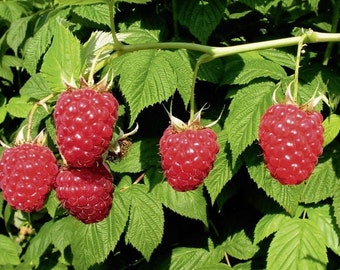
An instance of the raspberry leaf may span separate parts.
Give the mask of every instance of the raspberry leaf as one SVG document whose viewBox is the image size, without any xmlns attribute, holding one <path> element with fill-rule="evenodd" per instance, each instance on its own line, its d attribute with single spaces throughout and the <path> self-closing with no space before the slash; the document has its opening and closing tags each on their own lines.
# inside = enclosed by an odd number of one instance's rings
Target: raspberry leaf
<svg viewBox="0 0 340 270">
<path fill-rule="evenodd" d="M 132 184 L 126 191 L 129 195 L 131 202 L 130 214 L 126 236 L 126 240 L 134 246 L 137 250 L 141 252 L 144 257 L 149 260 L 154 250 L 161 242 L 164 229 L 164 216 L 161 202 L 156 200 L 149 194 L 147 192 L 146 186 L 136 184 Z"/>
<path fill-rule="evenodd" d="M 326 118 L 323 122 L 324 132 L 324 142 L 323 147 L 324 147 L 330 143 L 336 138 L 340 131 L 340 116 L 336 114 L 331 114 L 330 116 Z"/>
<path fill-rule="evenodd" d="M 52 93 L 48 85 L 40 73 L 37 73 L 32 76 L 24 85 L 20 90 L 20 94 L 23 96 L 27 96 L 35 99 L 40 100 L 46 97 Z"/>
<path fill-rule="evenodd" d="M 258 127 L 261 117 L 264 112 L 271 104 L 272 93 L 274 86 L 274 84 L 270 82 L 265 82 L 261 83 L 253 84 L 240 89 L 233 98 L 229 110 L 229 115 L 225 122 L 225 126 L 228 134 L 228 141 L 230 145 L 232 153 L 233 166 L 237 159 L 244 150 L 248 146 L 257 138 Z"/>
<path fill-rule="evenodd" d="M 329 157 L 325 161 L 321 161 L 315 168 L 313 172 L 306 183 L 302 191 L 301 196 L 301 202 L 310 203 L 316 203 L 327 198 L 332 196 L 336 183 L 338 179 L 333 168 L 334 161 Z M 326 155 L 326 153 L 323 154 Z"/>
<path fill-rule="evenodd" d="M 152 50 L 146 51 L 138 51 L 121 57 L 113 62 L 113 67 L 120 76 L 120 84 L 121 90 L 130 106 L 131 116 L 130 125 L 132 125 L 139 113 L 145 108 L 156 103 L 159 103 L 166 100 L 172 96 L 176 90 L 177 87 L 185 85 L 188 89 L 181 89 L 182 98 L 187 102 L 190 98 L 189 84 L 183 84 L 183 79 L 178 79 L 182 77 L 191 77 L 192 71 L 187 68 L 183 68 L 178 69 L 178 67 L 182 65 L 187 67 L 188 63 L 183 60 L 176 52 Z M 137 58 L 139 62 L 135 62 Z M 162 92 L 158 90 L 162 88 Z"/>
<path fill-rule="evenodd" d="M 210 172 L 208 176 L 205 180 L 204 183 L 209 193 L 212 203 L 213 204 L 225 185 L 230 181 L 232 177 L 238 170 L 241 164 L 237 161 L 233 168 L 232 165 L 232 154 L 229 147 L 227 143 L 228 133 L 226 129 L 217 134 L 218 139 L 218 143 L 220 146 L 220 150 L 216 157 L 213 168 Z"/>
<path fill-rule="evenodd" d="M 225 252 L 229 255 L 235 258 L 242 260 L 246 260 L 251 258 L 255 255 L 259 248 L 255 245 L 253 244 L 251 239 L 247 236 L 244 230 L 235 233 L 229 236 L 219 247 Z"/>
<path fill-rule="evenodd" d="M 147 169 L 151 166 L 158 166 L 159 163 L 158 148 L 157 146 L 158 140 L 152 139 L 145 139 L 145 140 L 133 142 L 127 153 L 125 157 L 118 162 L 109 162 L 109 165 L 112 171 L 119 172 L 124 173 L 122 172 L 137 173 Z"/>
<path fill-rule="evenodd" d="M 80 5 L 73 8 L 74 12 L 81 17 L 86 19 L 92 22 L 109 26 L 110 19 L 109 17 L 108 6 L 103 4 L 97 4 L 93 5 Z M 95 2 L 99 3 L 99 0 Z"/>
<path fill-rule="evenodd" d="M 169 270 L 184 269 L 182 270 L 201 269 L 196 266 L 203 266 L 201 267 L 207 266 L 214 263 L 218 263 L 223 257 L 223 251 L 222 253 L 218 250 L 209 251 L 205 249 L 201 248 L 181 247 L 173 249 L 171 256 L 171 264 Z M 225 264 L 225 269 L 228 269 Z"/>
<path fill-rule="evenodd" d="M 340 185 L 338 181 L 334 189 L 333 202 L 332 206 L 334 209 L 334 215 L 336 223 L 339 229 L 340 227 Z"/>
<path fill-rule="evenodd" d="M 251 178 L 254 180 L 258 187 L 263 189 L 269 197 L 273 198 L 277 202 L 290 214 L 294 215 L 298 207 L 300 199 L 301 194 L 302 186 L 292 186 L 282 185 L 277 181 L 272 178 L 269 173 L 266 169 L 264 163 L 259 162 L 258 158 L 261 154 L 255 146 L 253 146 L 247 150 L 244 157 L 246 161 L 247 168 Z"/>
<path fill-rule="evenodd" d="M 202 221 L 207 227 L 208 225 L 206 206 L 207 205 L 206 200 L 203 194 L 203 189 L 200 187 L 194 191 L 182 192 L 178 192 L 173 189 L 168 183 L 164 182 L 158 184 L 152 189 L 152 193 L 162 204 L 170 209 L 175 212 L 183 216 L 194 219 Z"/>
<path fill-rule="evenodd" d="M 271 243 L 268 251 L 267 264 L 267 269 L 283 269 L 281 270 L 290 269 L 325 269 L 328 261 L 327 257 L 327 253 L 325 240 L 318 226 L 314 221 L 306 219 L 293 219 L 286 223 L 275 235 Z"/>
<path fill-rule="evenodd" d="M 60 23 L 54 28 L 54 36 L 53 41 L 51 46 L 47 52 L 44 57 L 44 61 L 41 68 L 41 73 L 51 89 L 55 92 L 59 92 L 65 88 L 65 81 L 73 86 L 74 80 L 79 78 L 83 71 L 84 64 L 82 59 L 83 55 L 83 51 L 79 40 L 66 28 Z"/>
<path fill-rule="evenodd" d="M 257 78 L 262 78 L 267 77 L 279 80 L 286 77 L 286 73 L 284 69 L 278 64 L 269 60 L 267 60 L 260 56 L 258 52 L 248 52 L 246 53 L 230 56 L 228 61 L 225 67 L 225 74 L 227 75 L 222 82 L 222 84 L 237 84 L 242 85 L 247 84 L 253 80 Z"/>
<path fill-rule="evenodd" d="M 332 215 L 333 210 L 331 209 L 330 205 L 321 205 L 323 206 L 308 207 L 307 210 L 308 218 L 317 224 L 320 229 L 324 239 L 326 240 L 326 244 L 328 248 L 332 249 L 332 251 L 339 255 L 340 253 L 340 244 L 339 239 L 340 231 L 334 221 L 334 217 Z"/>
<path fill-rule="evenodd" d="M 39 266 L 39 258 L 41 257 L 48 247 L 52 242 L 52 237 L 51 233 L 53 224 L 53 220 L 52 220 L 48 222 L 47 222 L 41 227 L 39 231 L 32 240 L 29 245 L 25 254 L 24 260 L 31 265 Z"/>
<path fill-rule="evenodd" d="M 258 243 L 267 237 L 276 232 L 283 226 L 285 222 L 291 220 L 291 216 L 290 218 L 287 214 L 279 213 L 277 214 L 268 214 L 266 215 L 262 218 L 260 220 L 257 224 L 255 228 L 254 235 L 254 243 L 256 244 Z"/>
<path fill-rule="evenodd" d="M 187 26 L 189 30 L 201 43 L 205 43 L 212 32 L 216 27 L 221 20 L 223 16 L 225 8 L 225 2 L 221 0 L 207 1 L 192 0 L 188 0 L 177 6 L 179 7 L 178 14 L 178 19 L 181 24 Z"/>
<path fill-rule="evenodd" d="M 1 251 L 0 258 L 0 265 L 19 265 L 20 263 L 20 259 L 19 259 L 17 246 L 13 240 L 6 236 L 1 234 L 0 237 L 0 248 L 2 252 Z"/>
</svg>

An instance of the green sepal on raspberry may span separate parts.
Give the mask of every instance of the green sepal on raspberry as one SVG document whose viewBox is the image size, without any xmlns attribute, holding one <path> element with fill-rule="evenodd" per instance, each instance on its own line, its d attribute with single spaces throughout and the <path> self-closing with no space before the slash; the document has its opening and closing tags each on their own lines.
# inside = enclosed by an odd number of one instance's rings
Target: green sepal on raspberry
<svg viewBox="0 0 340 270">
<path fill-rule="evenodd" d="M 60 152 L 67 164 L 72 167 L 92 167 L 99 160 L 101 160 L 103 154 L 109 147 L 113 134 L 113 129 L 118 117 L 118 109 L 119 105 L 117 99 L 108 91 L 107 80 L 106 76 L 104 79 L 96 84 L 90 86 L 82 77 L 79 89 L 73 86 L 68 86 L 66 90 L 58 98 L 53 115 L 55 120 L 57 142 Z"/>
<path fill-rule="evenodd" d="M 214 131 L 208 127 L 200 125 L 200 119 L 202 110 L 200 110 L 194 117 L 192 121 L 185 123 L 179 119 L 169 114 L 171 123 L 165 130 L 160 140 L 159 144 L 161 159 L 161 164 L 165 177 L 172 188 L 177 191 L 188 191 L 197 189 L 203 182 L 213 167 L 216 156 L 219 151 L 219 146 L 217 142 L 217 137 Z"/>
<path fill-rule="evenodd" d="M 0 162 L 0 186 L 4 198 L 13 209 L 21 210 L 27 213 L 40 210 L 43 208 L 47 195 L 52 188 L 58 173 L 58 168 L 57 161 L 52 151 L 43 144 L 45 140 L 45 136 L 43 132 L 41 133 L 31 142 L 23 139 L 23 129 L 21 129 L 15 143 L 15 146 L 7 148 L 3 153 Z"/>
<path fill-rule="evenodd" d="M 295 103 L 290 93 L 290 87 L 288 87 L 286 93 L 286 99 L 285 103 L 280 104 L 276 102 L 266 110 L 260 121 L 258 136 L 259 136 L 259 143 L 262 149 L 264 158 L 264 162 L 272 177 L 276 179 L 283 185 L 296 185 L 308 179 L 312 173 L 323 151 L 324 131 L 322 124 L 323 118 L 322 114 L 313 109 L 322 97 L 313 98 L 306 103 L 300 106 Z"/>
<path fill-rule="evenodd" d="M 56 196 L 60 200 L 63 207 L 73 216 L 77 219 L 86 224 L 96 223 L 101 221 L 108 216 L 112 205 L 113 191 L 113 178 L 109 170 L 101 163 L 96 163 L 93 167 L 75 168 L 62 168 L 57 177 L 55 184 Z"/>
</svg>

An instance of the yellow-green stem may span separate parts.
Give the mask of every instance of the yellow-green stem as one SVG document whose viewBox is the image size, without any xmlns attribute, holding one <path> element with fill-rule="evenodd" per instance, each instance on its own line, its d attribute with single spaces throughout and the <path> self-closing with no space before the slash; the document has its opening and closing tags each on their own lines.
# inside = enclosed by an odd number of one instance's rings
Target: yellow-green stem
<svg viewBox="0 0 340 270">
<path fill-rule="evenodd" d="M 304 44 L 306 38 L 306 34 L 302 34 L 304 35 L 300 36 L 300 39 L 298 43 L 297 53 L 296 57 L 295 68 L 294 78 L 293 97 L 294 101 L 297 102 L 298 94 L 299 75 L 300 64 L 301 60 L 301 54 Z"/>
<path fill-rule="evenodd" d="M 211 56 L 208 54 L 202 54 L 196 62 L 196 64 L 193 72 L 193 76 L 191 88 L 190 105 L 190 120 L 193 120 L 195 112 L 196 112 L 195 93 L 195 86 L 198 73 L 200 65 L 206 62 L 210 61 Z"/>
<path fill-rule="evenodd" d="M 120 50 L 120 49 L 122 46 L 121 42 L 118 40 L 116 32 L 114 16 L 115 12 L 115 0 L 110 0 L 108 3 L 109 10 L 110 24 L 111 32 L 114 44 L 114 46 L 116 50 Z"/>
<path fill-rule="evenodd" d="M 331 32 L 332 33 L 336 33 L 339 20 L 340 8 L 340 0 L 336 0 L 334 4 L 332 21 Z M 331 55 L 334 44 L 334 42 L 329 42 L 327 45 L 324 56 L 323 61 L 323 65 L 327 65 Z"/>
</svg>

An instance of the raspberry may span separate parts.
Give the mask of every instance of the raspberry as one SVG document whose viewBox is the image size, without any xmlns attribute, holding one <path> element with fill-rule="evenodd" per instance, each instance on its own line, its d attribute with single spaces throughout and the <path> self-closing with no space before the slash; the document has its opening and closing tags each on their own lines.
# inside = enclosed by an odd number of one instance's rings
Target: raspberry
<svg viewBox="0 0 340 270">
<path fill-rule="evenodd" d="M 3 192 L 3 196 L 10 206 L 17 210 L 21 210 L 27 212 L 38 211 L 42 209 L 47 195 L 51 189 L 55 180 L 58 170 L 57 162 L 51 150 L 44 146 L 35 144 L 25 143 L 14 147 L 6 149 L 3 154 L 0 163 L 0 187 Z"/>
<path fill-rule="evenodd" d="M 308 179 L 318 161 L 318 157 L 322 154 L 323 136 L 322 115 L 318 112 L 301 109 L 295 104 L 276 104 L 269 107 L 261 119 L 259 129 L 259 143 L 263 151 L 265 164 L 272 176 L 282 184 L 296 185 Z"/>
<path fill-rule="evenodd" d="M 196 189 L 200 185 L 207 176 L 213 167 L 214 162 L 219 149 L 217 142 L 217 136 L 210 128 L 198 127 L 187 127 L 183 130 L 179 130 L 171 124 L 164 132 L 160 140 L 160 144 L 161 164 L 168 182 L 175 191 L 187 191 Z"/>
<path fill-rule="evenodd" d="M 62 169 L 58 175 L 55 183 L 56 197 L 60 200 L 63 207 L 72 215 L 79 220 L 86 224 L 98 222 L 108 216 L 112 205 L 113 183 L 113 177 L 103 164 L 102 164 L 89 168 L 74 168 Z"/>
<path fill-rule="evenodd" d="M 113 133 L 113 126 L 117 120 L 118 116 L 118 108 L 119 104 L 115 98 L 111 93 L 103 91 L 96 91 L 95 87 L 90 88 L 85 84 L 79 89 L 70 89 L 62 93 L 58 98 L 54 112 L 54 117 L 56 128 L 57 142 L 60 152 L 69 166 L 76 167 L 91 167 L 98 161 L 109 146 Z"/>
</svg>

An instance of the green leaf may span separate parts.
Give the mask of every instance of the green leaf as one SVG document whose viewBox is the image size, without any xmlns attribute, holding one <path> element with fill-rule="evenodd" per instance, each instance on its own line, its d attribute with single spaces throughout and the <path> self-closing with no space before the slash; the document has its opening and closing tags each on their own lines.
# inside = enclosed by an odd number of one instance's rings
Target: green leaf
<svg viewBox="0 0 340 270">
<path fill-rule="evenodd" d="M 323 121 L 324 133 L 324 142 L 323 147 L 324 147 L 330 143 L 336 138 L 339 133 L 340 129 L 340 116 L 336 114 L 331 114 Z"/>
<path fill-rule="evenodd" d="M 304 186 L 301 195 L 301 202 L 310 203 L 316 203 L 327 198 L 332 196 L 336 183 L 338 180 L 334 170 L 333 163 L 334 161 L 328 156 L 333 153 L 328 153 L 324 152 L 323 157 L 320 161 L 321 161 L 315 168 L 313 172 Z M 325 158 L 325 160 L 322 159 Z"/>
<path fill-rule="evenodd" d="M 109 0 L 58 0 L 55 2 L 59 2 L 62 5 L 89 5 L 93 4 L 108 3 Z"/>
<path fill-rule="evenodd" d="M 45 205 L 46 208 L 48 213 L 52 218 L 55 217 L 57 210 L 60 205 L 60 201 L 57 199 L 55 190 L 51 190 L 51 192 L 49 194 L 46 202 Z"/>
<path fill-rule="evenodd" d="M 173 52 L 166 52 L 165 56 L 166 56 L 168 60 L 171 65 L 176 77 L 177 89 L 182 99 L 185 106 L 187 106 L 190 100 L 191 96 L 192 87 L 193 71 L 190 64 L 189 56 L 186 50 L 177 50 Z"/>
<path fill-rule="evenodd" d="M 8 30 L 7 39 L 7 43 L 13 51 L 14 51 L 17 55 L 19 46 L 22 44 L 26 36 L 27 32 L 28 25 L 30 21 L 32 18 L 32 16 L 28 16 L 30 17 L 26 17 L 20 18 L 11 23 L 11 25 L 9 29 Z"/>
<path fill-rule="evenodd" d="M 277 213 L 279 214 L 268 214 L 263 217 L 257 224 L 255 228 L 254 235 L 254 243 L 256 244 L 277 231 L 282 227 L 284 226 L 285 222 L 291 220 L 291 219 L 292 218 L 287 215 L 282 213 Z"/>
<path fill-rule="evenodd" d="M 296 211 L 300 200 L 301 191 L 303 187 L 302 185 L 294 186 L 282 185 L 275 179 L 271 177 L 269 173 L 264 164 L 259 157 L 261 156 L 260 150 L 257 146 L 253 146 L 247 150 L 244 158 L 246 162 L 247 168 L 251 178 L 255 181 L 258 187 L 263 189 L 269 197 L 273 198 L 277 202 L 289 213 L 293 216 Z"/>
<path fill-rule="evenodd" d="M 45 24 L 31 37 L 27 40 L 25 44 L 23 54 L 24 52 L 24 60 L 23 64 L 27 71 L 32 75 L 36 73 L 38 64 L 42 56 L 46 51 L 51 42 L 53 35 L 54 30 L 57 26 L 56 20 L 50 20 Z"/>
<path fill-rule="evenodd" d="M 146 190 L 142 185 L 134 184 L 128 190 L 131 201 L 130 216 L 126 235 L 126 239 L 139 251 L 140 251 L 147 260 L 149 260 L 155 248 L 161 243 L 164 227 L 164 219 L 162 206 L 160 202 L 155 200 Z"/>
<path fill-rule="evenodd" d="M 110 32 L 95 31 L 93 32 L 92 32 L 90 37 L 85 43 L 83 46 L 84 54 L 84 56 L 86 60 L 86 65 L 87 69 L 85 70 L 85 74 L 88 74 L 90 71 L 92 66 L 97 64 L 106 59 L 111 55 L 112 51 L 110 47 L 108 46 L 113 44 L 113 40 L 112 35 Z"/>
<path fill-rule="evenodd" d="M 202 266 L 210 264 L 219 262 L 221 259 L 220 257 L 216 257 L 212 256 L 212 253 L 205 249 L 201 248 L 194 248 L 180 247 L 172 250 L 171 259 L 171 264 L 169 270 L 175 270 L 179 269 L 184 270 L 193 270 L 197 269 Z"/>
<path fill-rule="evenodd" d="M 221 130 L 221 132 L 217 134 L 218 138 L 218 143 L 220 146 L 220 150 L 216 157 L 213 168 L 210 172 L 208 176 L 204 181 L 204 185 L 205 185 L 209 193 L 212 203 L 214 203 L 217 197 L 220 193 L 225 185 L 231 180 L 232 176 L 237 172 L 241 164 L 238 161 L 234 167 L 232 167 L 232 163 L 231 152 L 227 143 L 228 133 L 227 129 Z"/>
<path fill-rule="evenodd" d="M 84 224 L 79 221 L 76 222 L 73 229 L 75 233 L 71 242 L 71 247 L 73 255 L 74 255 L 73 262 L 75 269 L 87 269 L 96 263 L 99 263 L 105 260 L 109 252 L 106 248 L 108 245 L 107 233 L 108 229 L 107 222 L 102 222 L 90 224 Z"/>
<path fill-rule="evenodd" d="M 7 101 L 6 97 L 1 93 L 0 94 L 0 124 L 4 122 L 5 119 L 7 114 L 7 110 L 5 105 Z"/>
<path fill-rule="evenodd" d="M 33 104 L 29 102 L 30 97 L 26 96 L 20 96 L 16 97 L 12 97 L 9 101 L 7 105 L 7 109 L 8 113 L 15 117 L 22 118 L 26 118 L 32 108 Z"/>
<path fill-rule="evenodd" d="M 228 138 L 232 152 L 233 162 L 235 162 L 240 154 L 244 151 L 246 147 L 252 143 L 258 136 L 258 128 L 261 117 L 265 111 L 272 103 L 272 96 L 274 84 L 269 82 L 264 82 L 250 85 L 239 90 L 234 97 L 229 108 L 229 114 L 225 123 L 225 127 L 229 135 Z"/>
<path fill-rule="evenodd" d="M 20 94 L 24 96 L 30 97 L 35 99 L 40 100 L 46 97 L 52 93 L 46 82 L 43 77 L 39 72 L 38 74 L 34 74 L 24 85 L 20 90 Z"/>
<path fill-rule="evenodd" d="M 56 221 L 51 229 L 51 240 L 53 244 L 60 252 L 64 252 L 65 248 L 70 245 L 74 238 L 75 232 L 75 227 L 77 226 L 78 222 L 75 218 L 71 216 L 67 216 Z"/>
<path fill-rule="evenodd" d="M 71 240 L 71 246 L 74 257 L 73 263 L 77 269 L 87 269 L 91 266 L 97 263 L 103 262 L 111 251 L 114 249 L 122 234 L 125 228 L 128 218 L 131 198 L 126 190 L 126 185 L 131 185 L 131 181 L 127 181 L 123 177 L 116 189 L 111 210 L 109 216 L 100 222 L 92 224 L 84 224 L 71 217 L 74 222 L 69 224 L 74 227 L 70 230 L 75 232 Z"/>
<path fill-rule="evenodd" d="M 39 265 L 39 259 L 43 254 L 51 243 L 52 241 L 52 237 L 51 233 L 53 226 L 53 220 L 50 221 L 46 222 L 45 222 L 38 232 L 30 242 L 30 243 L 25 253 L 24 260 L 32 266 L 34 265 L 37 266 Z"/>
<path fill-rule="evenodd" d="M 273 6 L 277 5 L 282 0 L 267 1 L 269 0 L 243 0 L 239 1 L 258 11 L 262 13 L 262 14 L 266 14 L 270 9 Z"/>
<path fill-rule="evenodd" d="M 145 108 L 156 103 L 159 103 L 166 100 L 174 94 L 177 86 L 177 75 L 175 69 L 175 65 L 169 57 L 170 52 L 154 50 L 147 50 L 145 51 L 139 51 L 128 54 L 118 58 L 118 63 L 114 61 L 114 67 L 120 75 L 119 83 L 123 94 L 128 102 L 131 114 L 130 125 L 134 122 L 139 113 Z"/>
<path fill-rule="evenodd" d="M 81 17 L 96 23 L 105 25 L 110 26 L 110 22 L 108 5 L 104 5 L 102 4 L 100 5 L 80 5 L 73 8 L 74 12 Z"/>
<path fill-rule="evenodd" d="M 267 269 L 278 269 L 282 270 L 299 269 L 325 269 L 328 261 L 325 240 L 318 226 L 313 221 L 305 219 L 294 219 L 285 223 L 285 224 L 275 235 L 275 236 L 269 247 L 267 261 Z"/>
<path fill-rule="evenodd" d="M 326 246 L 331 249 L 337 254 L 340 255 L 339 230 L 339 229 L 335 223 L 331 213 L 331 209 L 330 205 L 325 204 L 325 205 L 314 207 L 308 207 L 307 210 L 308 218 L 314 222 L 316 224 L 317 224 L 326 242 Z"/>
<path fill-rule="evenodd" d="M 153 0 L 116 0 L 119 2 L 133 3 L 138 4 L 145 4 L 152 1 Z"/>
<path fill-rule="evenodd" d="M 224 263 L 210 263 L 208 264 L 207 264 L 203 266 L 199 266 L 194 269 L 196 270 L 223 270 L 234 269 L 230 267 Z"/>
<path fill-rule="evenodd" d="M 227 58 L 227 63 L 225 67 L 225 75 L 222 84 L 237 84 L 241 85 L 243 84 L 247 84 L 253 80 L 258 78 L 262 78 L 267 77 L 277 80 L 279 80 L 286 77 L 286 73 L 284 69 L 278 63 L 268 60 L 264 59 L 258 52 L 249 52 L 231 56 Z"/>
<path fill-rule="evenodd" d="M 250 239 L 246 234 L 244 230 L 242 230 L 230 236 L 220 245 L 227 254 L 233 257 L 238 259 L 245 260 L 252 258 L 259 249 L 258 246 L 254 245 Z"/>
<path fill-rule="evenodd" d="M 42 75 L 53 92 L 59 92 L 65 88 L 65 82 L 72 83 L 80 78 L 83 70 L 83 65 L 82 58 L 83 52 L 79 40 L 75 38 L 69 30 L 59 23 L 54 30 L 54 36 L 52 44 L 47 52 L 44 57 L 43 62 L 41 69 Z"/>
<path fill-rule="evenodd" d="M 183 216 L 194 219 L 202 221 L 208 227 L 207 215 L 207 211 L 206 207 L 207 205 L 206 200 L 203 193 L 203 189 L 199 188 L 193 191 L 185 192 L 178 192 L 172 189 L 170 185 L 166 181 L 158 184 L 153 188 L 151 192 L 155 195 L 160 202 L 173 211 Z"/>
<path fill-rule="evenodd" d="M 141 141 L 134 142 L 129 149 L 126 156 L 122 160 L 115 162 L 109 162 L 109 165 L 112 171 L 119 172 L 124 172 L 137 173 L 147 169 L 151 166 L 158 166 L 159 162 L 159 158 L 158 151 L 159 153 L 158 144 L 158 139 L 145 139 Z"/>
<path fill-rule="evenodd" d="M 295 70 L 295 64 L 296 60 L 294 55 L 291 54 L 277 49 L 269 49 L 267 50 L 261 50 L 258 52 L 262 57 L 275 63 L 288 68 L 292 70 Z"/>
<path fill-rule="evenodd" d="M 334 188 L 333 203 L 332 205 L 334 209 L 334 215 L 337 226 L 340 228 L 340 185 L 338 180 Z"/>
<path fill-rule="evenodd" d="M 4 235 L 0 234 L 0 251 L 1 249 L 0 256 L 0 266 L 3 265 L 9 264 L 13 265 L 17 265 L 20 264 L 20 260 L 19 258 L 17 245 L 14 242 L 14 241 Z"/>
<path fill-rule="evenodd" d="M 206 43 L 210 35 L 220 22 L 223 16 L 226 5 L 225 1 L 219 0 L 201 1 L 203 0 L 189 0 L 185 1 L 181 1 L 177 3 L 178 9 L 176 12 L 178 17 L 179 22 L 183 25 L 188 27 L 189 31 L 202 43 Z"/>
<path fill-rule="evenodd" d="M 22 3 L 18 1 L 1 1 L 0 4 L 0 17 L 10 22 L 13 22 L 17 20 L 25 14 L 27 13 L 27 11 L 24 5 L 22 5 Z"/>
<path fill-rule="evenodd" d="M 132 44 L 148 43 L 152 43 L 159 42 L 160 30 L 148 29 L 144 28 L 146 27 L 141 26 L 142 21 L 137 21 L 126 27 L 125 25 L 121 24 L 120 26 L 120 30 L 118 34 L 118 37 L 123 37 L 125 43 Z"/>
</svg>

